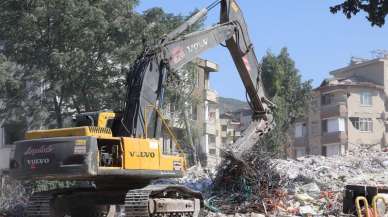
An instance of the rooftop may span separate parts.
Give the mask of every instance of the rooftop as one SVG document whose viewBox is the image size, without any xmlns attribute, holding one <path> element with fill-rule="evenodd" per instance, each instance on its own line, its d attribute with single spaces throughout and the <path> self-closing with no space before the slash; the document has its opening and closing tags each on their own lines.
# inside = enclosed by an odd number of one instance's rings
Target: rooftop
<svg viewBox="0 0 388 217">
<path fill-rule="evenodd" d="M 342 73 L 350 71 L 354 69 L 363 67 L 380 62 L 384 62 L 387 61 L 388 63 L 388 54 L 384 54 L 384 55 L 378 58 L 372 59 L 365 59 L 352 57 L 349 65 L 345 67 L 331 71 L 330 74 L 330 75 L 337 76 L 341 74 Z"/>
<path fill-rule="evenodd" d="M 376 84 L 364 78 L 359 77 L 355 76 L 352 76 L 350 77 L 338 79 L 335 78 L 325 79 L 318 88 L 314 89 L 317 90 L 322 90 L 326 89 L 330 87 L 337 87 L 339 88 L 353 86 L 366 87 L 379 89 L 384 90 L 384 87 L 381 85 Z"/>
</svg>

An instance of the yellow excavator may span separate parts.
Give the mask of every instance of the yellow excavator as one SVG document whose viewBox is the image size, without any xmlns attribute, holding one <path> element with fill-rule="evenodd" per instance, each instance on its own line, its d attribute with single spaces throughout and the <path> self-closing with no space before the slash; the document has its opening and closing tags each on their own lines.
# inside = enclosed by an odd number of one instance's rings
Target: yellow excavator
<svg viewBox="0 0 388 217">
<path fill-rule="evenodd" d="M 271 128 L 271 104 L 265 97 L 261 82 L 259 65 L 249 36 L 244 18 L 239 6 L 234 0 L 218 0 L 201 10 L 172 32 L 162 37 L 158 44 L 148 48 L 140 55 L 127 75 L 127 90 L 125 107 L 119 112 L 97 112 L 77 114 L 74 119 L 75 127 L 69 128 L 33 131 L 27 132 L 25 140 L 15 142 L 15 154 L 11 162 L 10 175 L 21 180 L 43 180 L 88 181 L 94 184 L 85 188 L 77 187 L 40 192 L 36 192 L 31 196 L 26 212 L 29 217 L 62 217 L 67 216 L 80 217 L 115 216 L 138 217 L 154 217 L 158 216 L 169 217 L 198 217 L 202 203 L 202 194 L 179 185 L 152 185 L 150 181 L 161 178 L 175 178 L 182 177 L 187 167 L 184 152 L 167 152 L 175 149 L 166 147 L 178 146 L 174 136 L 159 111 L 163 104 L 164 86 L 168 76 L 207 50 L 224 42 L 230 52 L 246 89 L 250 105 L 253 111 L 253 119 L 257 125 L 256 130 L 266 134 Z M 201 31 L 185 34 L 186 30 L 219 4 L 221 9 L 220 22 L 216 25 Z"/>
</svg>

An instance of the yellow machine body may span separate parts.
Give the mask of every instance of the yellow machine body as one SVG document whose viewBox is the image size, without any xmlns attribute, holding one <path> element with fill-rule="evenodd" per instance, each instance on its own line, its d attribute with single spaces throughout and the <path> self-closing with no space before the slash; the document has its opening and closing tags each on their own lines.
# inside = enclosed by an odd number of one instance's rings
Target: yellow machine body
<svg viewBox="0 0 388 217">
<path fill-rule="evenodd" d="M 114 176 L 125 179 L 134 178 L 138 180 L 160 178 L 181 177 L 186 169 L 186 156 L 182 153 L 172 151 L 168 152 L 164 149 L 174 150 L 172 140 L 163 141 L 163 139 L 138 138 L 126 137 L 114 137 L 110 128 L 106 128 L 110 120 L 115 118 L 117 114 L 110 112 L 100 112 L 95 119 L 96 126 L 84 126 L 80 127 L 45 130 L 30 131 L 26 133 L 26 140 L 20 141 L 19 150 L 17 152 L 18 165 L 22 165 L 18 174 L 24 178 L 49 179 L 73 179 L 94 180 Z M 79 155 L 83 156 L 82 161 L 73 161 L 67 159 L 81 159 Z M 28 162 L 43 164 L 32 167 Z M 75 172 L 75 168 L 80 169 Z M 47 165 L 41 162 L 47 162 Z M 86 168 L 84 171 L 80 168 Z"/>
</svg>

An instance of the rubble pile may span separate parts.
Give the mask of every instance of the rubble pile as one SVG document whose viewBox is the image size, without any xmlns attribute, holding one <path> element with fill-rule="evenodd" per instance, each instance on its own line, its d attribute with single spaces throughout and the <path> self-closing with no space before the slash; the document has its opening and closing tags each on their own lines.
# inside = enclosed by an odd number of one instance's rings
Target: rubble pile
<svg viewBox="0 0 388 217">
<path fill-rule="evenodd" d="M 388 186 L 388 152 L 368 147 L 356 147 L 349 155 L 332 157 L 314 156 L 306 156 L 295 160 L 273 159 L 268 155 L 252 151 L 241 160 L 237 160 L 227 155 L 224 162 L 220 167 L 213 186 L 213 195 L 207 201 L 213 211 L 219 211 L 227 214 L 238 213 L 264 213 L 268 216 L 308 216 L 312 215 L 337 216 L 341 215 L 343 191 L 346 185 Z"/>
<path fill-rule="evenodd" d="M 340 192 L 346 184 L 356 184 L 377 186 L 388 184 L 388 152 L 376 150 L 362 149 L 357 149 L 357 151 L 344 156 L 338 157 L 309 156 L 300 158 L 296 160 L 273 160 L 277 165 L 276 169 L 282 178 L 282 185 L 289 188 L 298 183 L 314 182 L 322 188 Z"/>
<path fill-rule="evenodd" d="M 20 182 L 13 179 L 6 175 L 0 175 L 1 182 L 0 191 L 0 216 L 23 216 L 24 208 L 27 203 L 29 193 L 27 191 L 26 185 L 24 185 Z"/>
<path fill-rule="evenodd" d="M 272 155 L 258 151 L 252 151 L 245 155 L 243 159 L 236 158 L 233 154 L 226 154 L 223 163 L 219 166 L 213 187 L 214 197 L 208 199 L 208 204 L 213 207 L 213 206 L 227 214 L 236 213 L 245 213 L 258 212 L 262 213 L 273 212 L 276 207 L 275 204 L 285 196 L 283 191 L 281 190 L 280 177 L 276 172 L 276 164 L 271 161 Z"/>
<path fill-rule="evenodd" d="M 338 216 L 342 210 L 342 205 L 343 191 L 346 185 L 384 186 L 388 186 L 388 152 L 378 150 L 374 150 L 367 147 L 358 147 L 346 156 L 337 157 L 310 156 L 299 158 L 296 160 L 273 160 L 277 165 L 276 169 L 281 178 L 281 184 L 288 195 L 285 205 L 280 211 L 294 211 L 302 214 L 325 215 L 330 215 Z"/>
</svg>

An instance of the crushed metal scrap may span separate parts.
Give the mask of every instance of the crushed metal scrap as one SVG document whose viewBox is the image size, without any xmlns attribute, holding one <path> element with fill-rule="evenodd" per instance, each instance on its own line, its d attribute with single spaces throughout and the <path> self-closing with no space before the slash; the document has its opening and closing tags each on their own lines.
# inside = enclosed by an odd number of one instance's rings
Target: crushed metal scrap
<svg viewBox="0 0 388 217">
<path fill-rule="evenodd" d="M 231 155 L 226 155 L 214 181 L 214 191 L 209 203 L 212 208 L 227 214 L 236 213 L 263 213 L 269 216 L 336 216 L 347 215 L 342 213 L 343 207 L 343 192 L 346 185 L 388 186 L 388 151 L 375 146 L 360 146 L 352 148 L 352 151 L 343 156 L 324 157 L 320 156 L 308 156 L 296 159 L 273 159 L 267 154 L 253 149 L 243 155 L 242 159 L 236 159 Z"/>
</svg>

